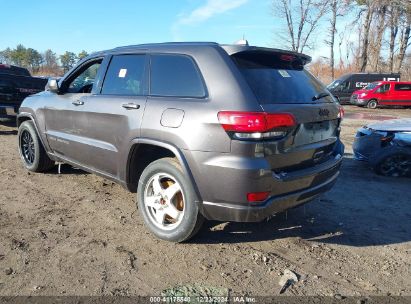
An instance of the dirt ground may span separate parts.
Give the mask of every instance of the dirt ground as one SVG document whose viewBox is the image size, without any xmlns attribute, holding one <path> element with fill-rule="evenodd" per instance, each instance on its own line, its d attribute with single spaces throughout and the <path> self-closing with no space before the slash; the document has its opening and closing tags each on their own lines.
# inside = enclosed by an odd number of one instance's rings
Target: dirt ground
<svg viewBox="0 0 411 304">
<path fill-rule="evenodd" d="M 284 295 L 411 295 L 411 179 L 386 178 L 375 175 L 367 165 L 353 160 L 351 146 L 357 128 L 373 120 L 391 117 L 411 117 L 411 109 L 391 109 L 369 110 L 347 106 L 342 135 L 347 148 L 340 178 L 333 189 L 315 201 L 261 223 L 251 224 L 208 222 L 195 239 L 185 244 L 173 244 L 158 240 L 148 233 L 136 209 L 135 196 L 116 184 L 74 168 L 63 166 L 59 175 L 57 169 L 46 174 L 32 174 L 23 169 L 17 150 L 16 128 L 10 123 L 0 123 L 0 295 L 158 295 L 165 289 L 184 285 L 206 286 L 223 290 L 229 290 L 230 294 L 246 294 L 254 296 L 275 295 L 279 293 L 280 287 L 278 283 L 285 268 L 293 270 L 300 276 L 299 281 L 285 291 Z"/>
</svg>

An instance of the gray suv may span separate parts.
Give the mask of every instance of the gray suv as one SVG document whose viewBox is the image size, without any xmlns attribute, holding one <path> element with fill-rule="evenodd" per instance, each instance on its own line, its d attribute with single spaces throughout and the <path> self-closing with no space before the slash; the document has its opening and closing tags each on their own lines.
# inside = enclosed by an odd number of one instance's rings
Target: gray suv
<svg viewBox="0 0 411 304">
<path fill-rule="evenodd" d="M 148 228 L 159 238 L 176 242 L 187 240 L 199 230 L 204 219 L 226 221 L 260 221 L 274 214 L 307 202 L 329 189 L 337 179 L 344 148 L 339 139 L 342 110 L 327 90 L 303 67 L 312 59 L 305 55 L 281 50 L 240 45 L 221 45 L 214 43 L 166 43 L 122 47 L 96 53 L 82 60 L 59 81 L 50 80 L 46 91 L 26 98 L 21 106 L 17 120 L 19 128 L 19 149 L 22 161 L 28 170 L 36 172 L 48 171 L 56 162 L 70 164 L 119 183 L 130 191 L 137 193 L 138 208 Z"/>
</svg>

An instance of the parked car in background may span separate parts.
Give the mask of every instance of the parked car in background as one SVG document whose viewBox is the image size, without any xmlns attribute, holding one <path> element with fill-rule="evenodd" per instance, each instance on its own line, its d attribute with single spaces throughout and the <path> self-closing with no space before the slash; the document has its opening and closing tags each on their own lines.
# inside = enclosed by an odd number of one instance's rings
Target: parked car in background
<svg viewBox="0 0 411 304">
<path fill-rule="evenodd" d="M 360 106 L 365 106 L 369 108 L 374 109 L 380 106 L 388 107 L 389 106 L 411 106 L 411 82 L 392 82 L 382 81 L 380 82 L 375 82 L 370 84 L 363 89 L 358 91 L 355 91 L 351 97 L 350 102 L 355 105 Z"/>
<path fill-rule="evenodd" d="M 385 74 L 377 73 L 353 73 L 351 74 L 347 74 L 337 79 L 327 86 L 327 88 L 341 104 L 346 104 L 350 103 L 350 98 L 354 91 L 356 91 L 368 85 L 373 82 L 380 81 L 400 81 L 400 74 L 396 73 Z"/>
<path fill-rule="evenodd" d="M 25 98 L 18 117 L 20 156 L 27 170 L 38 172 L 49 170 L 56 161 L 71 164 L 110 179 L 137 193 L 138 209 L 151 232 L 161 239 L 178 242 L 189 239 L 199 230 L 204 218 L 212 220 L 248 222 L 260 221 L 272 215 L 308 202 L 332 187 L 338 177 L 344 148 L 340 140 L 341 106 L 332 98 L 323 85 L 303 67 L 312 59 L 302 54 L 275 49 L 238 45 L 221 45 L 214 43 L 166 43 L 124 47 L 93 54 L 81 61 L 58 82 L 51 80 L 48 85 L 48 91 Z"/>
<path fill-rule="evenodd" d="M 406 176 L 411 176 L 411 119 L 394 119 L 367 125 L 359 129 L 356 135 L 353 146 L 354 155 L 357 160 L 361 160 L 369 162 L 377 173 L 382 175 L 399 177 Z"/>
<path fill-rule="evenodd" d="M 10 65 L 0 64 L 0 117 L 15 117 L 22 102 L 26 97 L 44 90 L 48 80 L 43 78 L 32 77 L 27 69 Z"/>
</svg>

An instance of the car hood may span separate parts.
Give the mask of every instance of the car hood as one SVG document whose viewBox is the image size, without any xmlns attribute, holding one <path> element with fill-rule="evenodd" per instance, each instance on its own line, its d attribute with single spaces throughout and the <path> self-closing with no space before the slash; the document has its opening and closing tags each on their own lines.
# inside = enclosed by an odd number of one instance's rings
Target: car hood
<svg viewBox="0 0 411 304">
<path fill-rule="evenodd" d="M 367 90 L 362 89 L 360 90 L 354 91 L 353 94 L 354 94 L 361 95 L 359 94 L 370 92 Z"/>
<path fill-rule="evenodd" d="M 367 125 L 367 127 L 374 130 L 385 131 L 390 131 L 407 132 L 411 132 L 411 119 L 394 119 L 392 120 L 387 120 L 380 122 Z"/>
</svg>

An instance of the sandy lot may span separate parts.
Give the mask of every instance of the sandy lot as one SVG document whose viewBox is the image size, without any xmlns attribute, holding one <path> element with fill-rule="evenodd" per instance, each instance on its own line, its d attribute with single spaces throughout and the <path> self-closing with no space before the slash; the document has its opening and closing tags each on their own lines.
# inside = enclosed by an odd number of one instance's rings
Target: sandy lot
<svg viewBox="0 0 411 304">
<path fill-rule="evenodd" d="M 280 289 L 278 283 L 284 270 L 291 269 L 300 276 L 299 282 L 287 289 L 284 294 L 289 295 L 411 295 L 411 180 L 379 177 L 364 164 L 353 160 L 351 146 L 356 129 L 371 120 L 389 117 L 411 117 L 411 110 L 367 110 L 347 106 L 343 130 L 343 140 L 346 145 L 346 154 L 339 181 L 332 190 L 312 203 L 276 216 L 269 221 L 251 224 L 208 222 L 195 239 L 186 244 L 173 244 L 157 240 L 147 232 L 135 207 L 135 196 L 119 186 L 101 178 L 67 166 L 63 167 L 60 175 L 55 170 L 45 174 L 32 174 L 23 169 L 17 151 L 16 128 L 10 123 L 0 123 L 0 295 L 157 295 L 166 289 L 181 285 L 203 286 L 229 290 L 230 294 L 277 295 Z"/>
</svg>

